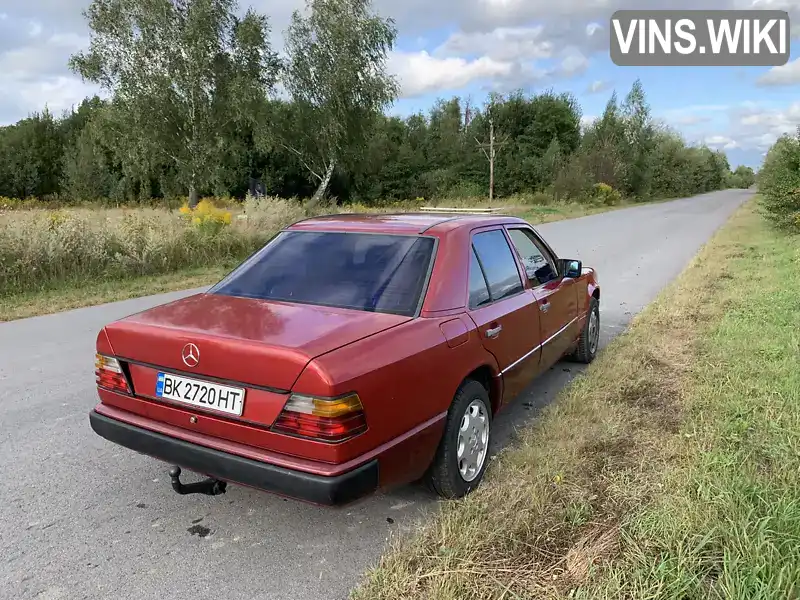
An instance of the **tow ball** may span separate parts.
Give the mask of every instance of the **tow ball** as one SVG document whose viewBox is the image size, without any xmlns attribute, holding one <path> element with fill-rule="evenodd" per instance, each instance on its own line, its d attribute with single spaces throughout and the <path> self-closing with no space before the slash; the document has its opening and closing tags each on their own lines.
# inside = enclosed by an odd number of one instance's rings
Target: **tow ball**
<svg viewBox="0 0 800 600">
<path fill-rule="evenodd" d="M 169 473 L 173 490 L 177 493 L 182 495 L 193 494 L 201 494 L 214 496 L 226 493 L 227 482 L 211 478 L 195 483 L 185 484 L 180 481 L 181 469 L 179 466 L 174 466 Z"/>
</svg>

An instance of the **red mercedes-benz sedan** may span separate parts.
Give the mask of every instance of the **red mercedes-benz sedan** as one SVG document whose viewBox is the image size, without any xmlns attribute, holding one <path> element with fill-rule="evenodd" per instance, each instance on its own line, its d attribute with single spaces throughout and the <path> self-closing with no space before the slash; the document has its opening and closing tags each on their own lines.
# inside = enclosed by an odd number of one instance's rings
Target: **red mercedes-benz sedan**
<svg viewBox="0 0 800 600">
<path fill-rule="evenodd" d="M 461 497 L 478 485 L 486 469 L 493 416 L 541 373 L 565 356 L 590 363 L 598 349 L 600 294 L 595 272 L 577 260 L 561 259 L 527 222 L 514 217 L 415 213 L 395 215 L 338 215 L 307 219 L 287 227 L 208 292 L 165 304 L 106 325 L 97 336 L 96 376 L 100 402 L 89 415 L 92 429 L 107 440 L 173 464 L 172 485 L 179 493 L 223 494 L 228 481 L 319 504 L 344 504 L 384 487 L 424 479 L 445 498 Z M 180 481 L 180 466 L 209 476 L 208 480 L 188 485 Z"/>
</svg>

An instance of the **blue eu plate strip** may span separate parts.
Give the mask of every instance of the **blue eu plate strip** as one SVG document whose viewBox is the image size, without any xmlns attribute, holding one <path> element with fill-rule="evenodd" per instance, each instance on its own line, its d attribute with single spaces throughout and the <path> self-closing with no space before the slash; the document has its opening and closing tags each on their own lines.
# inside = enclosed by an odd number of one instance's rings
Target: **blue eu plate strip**
<svg viewBox="0 0 800 600">
<path fill-rule="evenodd" d="M 156 397 L 162 397 L 163 395 L 164 387 L 165 373 L 158 373 L 157 383 L 156 388 Z"/>
</svg>

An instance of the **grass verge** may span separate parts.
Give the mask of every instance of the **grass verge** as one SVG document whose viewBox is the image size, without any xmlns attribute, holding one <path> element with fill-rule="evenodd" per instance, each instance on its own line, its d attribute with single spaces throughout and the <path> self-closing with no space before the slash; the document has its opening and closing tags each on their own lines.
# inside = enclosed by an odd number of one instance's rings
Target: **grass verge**
<svg viewBox="0 0 800 600">
<path fill-rule="evenodd" d="M 230 231 L 209 241 L 192 231 L 179 228 L 168 231 L 166 227 L 156 235 L 143 235 L 139 221 L 147 219 L 157 222 L 159 213 L 154 208 L 128 211 L 77 209 L 72 212 L 81 216 L 86 224 L 76 232 L 67 227 L 68 238 L 41 244 L 43 248 L 65 248 L 58 258 L 51 256 L 53 250 L 42 251 L 39 259 L 28 258 L 18 263 L 19 277 L 26 280 L 29 286 L 42 281 L 41 290 L 0 294 L 0 322 L 165 292 L 181 290 L 213 283 L 236 264 L 236 252 L 246 257 L 265 237 L 256 233 L 276 230 L 301 216 L 298 211 L 292 212 L 287 202 L 274 203 L 270 210 L 262 211 L 268 213 L 250 226 L 252 230 L 235 235 Z M 132 231 L 123 230 L 124 236 L 133 237 L 130 264 L 112 260 L 110 266 L 86 250 L 104 234 L 92 232 L 91 225 L 95 220 L 100 224 L 117 221 L 123 218 L 123 214 L 134 215 Z M 508 206 L 507 212 L 537 224 L 590 215 L 626 207 L 631 205 L 605 206 L 574 203 L 560 203 L 548 205 Z M 162 273 L 125 277 L 126 272 L 134 273 L 142 268 L 158 269 Z M 190 263 L 213 264 L 208 269 L 202 269 Z M 24 233 L 23 239 L 37 238 L 35 233 Z M 74 247 L 89 255 L 67 251 Z M 39 263 L 38 272 L 30 267 Z M 17 214 L 8 212 L 6 220 Z M 82 266 L 76 269 L 76 262 L 80 262 Z"/>
<path fill-rule="evenodd" d="M 494 461 L 484 485 L 462 501 L 443 503 L 438 514 L 415 535 L 397 540 L 352 595 L 356 599 L 610 598 L 729 599 L 799 598 L 800 586 L 800 371 L 796 368 L 800 346 L 800 238 L 779 235 L 765 226 L 749 203 L 709 242 L 680 277 L 618 337 L 517 442 Z"/>
<path fill-rule="evenodd" d="M 53 313 L 77 308 L 150 295 L 211 285 L 220 279 L 230 269 L 216 268 L 188 270 L 164 275 L 137 277 L 127 279 L 84 283 L 35 293 L 21 294 L 0 298 L 0 322 Z"/>
</svg>

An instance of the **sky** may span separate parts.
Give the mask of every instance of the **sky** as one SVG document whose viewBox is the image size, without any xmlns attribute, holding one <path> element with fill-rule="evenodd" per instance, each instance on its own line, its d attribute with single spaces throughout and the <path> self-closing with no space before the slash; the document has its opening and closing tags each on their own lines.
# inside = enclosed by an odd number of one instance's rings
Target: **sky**
<svg viewBox="0 0 800 600">
<path fill-rule="evenodd" d="M 757 169 L 770 145 L 783 133 L 794 131 L 800 123 L 800 39 L 792 38 L 790 63 L 782 67 L 619 67 L 609 57 L 609 20 L 615 9 L 756 8 L 789 10 L 795 36 L 800 30 L 800 0 L 478 0 L 373 0 L 375 9 L 381 16 L 393 18 L 398 29 L 398 41 L 387 66 L 401 84 L 401 96 L 389 112 L 403 116 L 428 109 L 439 98 L 461 96 L 480 106 L 490 91 L 507 92 L 518 90 L 531 94 L 548 90 L 573 93 L 581 105 L 585 122 L 601 114 L 613 91 L 622 99 L 637 78 L 641 79 L 654 115 L 682 133 L 689 143 L 703 143 L 726 152 L 732 165 L 745 164 Z M 82 13 L 90 0 L 0 0 L 0 124 L 10 124 L 46 107 L 58 115 L 99 90 L 70 72 L 66 65 L 71 54 L 89 46 L 89 32 Z M 283 35 L 293 10 L 303 8 L 305 0 L 240 0 L 240 10 L 251 7 L 270 17 L 274 49 L 283 49 Z"/>
</svg>

